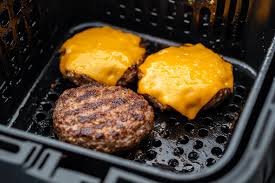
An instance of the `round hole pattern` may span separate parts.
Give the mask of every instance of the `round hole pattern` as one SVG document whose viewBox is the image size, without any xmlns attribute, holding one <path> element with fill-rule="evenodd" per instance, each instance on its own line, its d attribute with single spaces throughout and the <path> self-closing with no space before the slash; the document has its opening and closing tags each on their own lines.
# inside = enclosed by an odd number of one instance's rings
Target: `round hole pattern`
<svg viewBox="0 0 275 183">
<path fill-rule="evenodd" d="M 140 162 L 152 166 L 162 167 L 174 171 L 182 173 L 196 171 L 194 172 L 199 172 L 207 167 L 212 165 L 221 158 L 227 145 L 233 130 L 230 125 L 234 123 L 237 120 L 245 102 L 246 98 L 242 93 L 248 93 L 243 90 L 235 87 L 235 92 L 222 104 L 217 108 L 207 111 L 202 111 L 195 120 L 190 121 L 185 117 L 176 112 L 161 112 L 155 109 L 155 119 L 156 127 L 147 139 L 143 140 L 138 147 L 126 153 L 118 154 L 118 156 Z M 49 88 L 45 88 L 47 91 L 44 96 L 36 101 L 35 111 L 32 118 L 35 122 L 32 128 L 37 128 L 31 132 L 37 134 L 54 138 L 51 117 L 51 111 L 59 95 L 66 89 L 76 87 L 66 79 L 60 78 Z M 158 51 L 167 46 L 150 42 L 147 40 L 143 40 L 145 46 L 147 50 L 147 55 Z M 45 119 L 41 121 L 36 120 L 36 114 L 41 113 L 45 115 Z M 231 105 L 235 105 L 237 109 L 229 109 Z M 207 158 L 203 153 L 208 151 Z"/>
<path fill-rule="evenodd" d="M 156 158 L 157 152 L 154 151 L 154 150 L 150 150 L 146 152 L 146 157 L 148 160 L 152 160 Z"/>
<path fill-rule="evenodd" d="M 231 113 L 226 113 L 224 116 L 225 120 L 229 122 L 233 121 L 234 119 L 235 121 L 235 115 Z"/>
<path fill-rule="evenodd" d="M 185 131 L 190 133 L 191 132 L 194 130 L 194 125 L 190 123 L 187 123 L 184 127 Z"/>
<path fill-rule="evenodd" d="M 238 112 L 240 110 L 238 105 L 234 104 L 230 104 L 228 107 L 228 110 L 231 112 Z"/>
<path fill-rule="evenodd" d="M 182 136 L 184 137 L 180 137 L 177 142 L 179 144 L 187 144 L 189 141 L 189 137 L 187 136 Z"/>
<path fill-rule="evenodd" d="M 214 120 L 210 117 L 206 117 L 201 120 L 202 124 L 209 126 L 207 125 L 210 125 L 213 121 Z"/>
<path fill-rule="evenodd" d="M 43 113 L 37 113 L 36 116 L 35 116 L 37 121 L 41 121 L 45 119 L 46 117 L 47 116 Z"/>
<path fill-rule="evenodd" d="M 215 148 L 212 148 L 211 152 L 213 155 L 218 157 L 222 155 L 223 152 L 221 148 L 217 147 L 213 147 Z"/>
<path fill-rule="evenodd" d="M 219 136 L 216 138 L 216 142 L 220 144 L 221 144 L 225 143 L 227 139 L 225 139 L 227 138 L 223 136 Z"/>
<path fill-rule="evenodd" d="M 46 103 L 42 105 L 42 107 L 44 111 L 48 111 L 52 109 L 52 104 L 50 103 Z"/>
<path fill-rule="evenodd" d="M 183 148 L 179 147 L 178 147 L 174 149 L 174 154 L 175 156 L 179 156 L 183 154 L 184 152 Z"/>
<path fill-rule="evenodd" d="M 233 103 L 239 104 L 243 102 L 243 97 L 239 95 L 234 95 L 233 99 Z"/>
<path fill-rule="evenodd" d="M 221 131 L 226 134 L 230 133 L 228 132 L 230 131 L 228 126 L 226 125 L 222 125 L 221 127 Z"/>
<path fill-rule="evenodd" d="M 201 137 L 205 137 L 208 136 L 208 130 L 204 128 L 203 128 L 198 131 L 198 135 Z"/>
<path fill-rule="evenodd" d="M 206 161 L 206 166 L 208 167 L 214 165 L 216 162 L 216 160 L 212 158 L 208 158 Z"/>
<path fill-rule="evenodd" d="M 196 140 L 194 144 L 194 148 L 197 149 L 199 149 L 203 147 L 203 142 L 199 140 Z"/>
<path fill-rule="evenodd" d="M 159 132 L 160 136 L 164 138 L 165 138 L 169 137 L 170 133 L 169 130 L 165 129 L 161 129 Z"/>
<path fill-rule="evenodd" d="M 188 158 L 191 160 L 197 160 L 199 157 L 198 153 L 194 151 L 193 151 L 188 154 Z"/>
<path fill-rule="evenodd" d="M 246 92 L 246 87 L 241 85 L 238 85 L 236 88 L 236 92 L 241 95 L 244 95 Z"/>
<path fill-rule="evenodd" d="M 168 165 L 172 167 L 175 167 L 179 165 L 179 164 L 178 160 L 174 159 L 170 159 L 172 160 L 169 160 Z"/>
<path fill-rule="evenodd" d="M 162 142 L 158 139 L 153 139 L 152 144 L 154 147 L 160 147 L 162 144 Z"/>
<path fill-rule="evenodd" d="M 145 139 L 140 143 L 142 144 L 140 144 L 143 149 L 150 149 L 152 146 L 152 139 L 151 141 L 148 137 L 147 139 Z"/>
</svg>

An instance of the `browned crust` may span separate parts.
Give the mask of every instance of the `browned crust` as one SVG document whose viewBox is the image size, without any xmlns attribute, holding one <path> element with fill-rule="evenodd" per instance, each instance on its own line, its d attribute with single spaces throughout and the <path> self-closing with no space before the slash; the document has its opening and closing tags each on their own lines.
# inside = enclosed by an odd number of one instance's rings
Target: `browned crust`
<svg viewBox="0 0 275 183">
<path fill-rule="evenodd" d="M 100 83 L 89 77 L 84 74 L 79 74 L 69 71 L 67 71 L 65 77 L 67 78 L 78 86 L 84 85 L 86 84 L 99 85 L 97 84 L 105 85 L 102 83 Z M 123 75 L 119 80 L 116 85 L 125 86 L 134 81 L 137 75 L 138 65 L 133 65 L 127 69 Z"/>
<path fill-rule="evenodd" d="M 144 61 L 144 54 L 137 62 L 137 64 L 135 64 L 130 67 L 126 70 L 122 76 L 118 81 L 116 85 L 125 86 L 132 82 L 137 78 L 138 72 L 138 68 Z M 93 79 L 84 74 L 78 74 L 74 72 L 70 71 L 66 71 L 65 75 L 63 76 L 67 78 L 78 86 L 84 85 L 87 84 L 93 84 L 91 85 L 100 84 L 98 83 Z M 63 51 L 62 50 L 61 55 L 65 53 L 65 51 Z"/>
<path fill-rule="evenodd" d="M 66 75 L 65 77 L 67 78 L 78 86 L 89 84 L 94 86 L 98 86 L 103 85 L 105 84 L 102 84 L 94 80 L 83 74 L 77 74 L 73 72 L 69 71 L 66 71 Z"/>
<path fill-rule="evenodd" d="M 131 83 L 137 78 L 138 70 L 138 66 L 140 65 L 141 61 L 139 61 L 139 63 L 135 65 L 133 65 L 129 68 L 126 71 L 123 75 L 119 80 L 117 83 L 118 84 L 116 85 L 125 86 L 130 83 Z"/>
<path fill-rule="evenodd" d="M 232 94 L 231 90 L 229 89 L 231 88 L 227 88 L 219 90 L 215 96 L 202 108 L 202 110 L 206 110 L 212 108 L 214 108 L 220 105 L 228 96 Z"/>
<path fill-rule="evenodd" d="M 84 85 L 80 87 L 67 90 L 61 95 L 57 102 L 53 115 L 53 123 L 56 135 L 63 141 L 99 151 L 110 153 L 126 150 L 135 146 L 146 136 L 150 133 L 154 125 L 153 121 L 154 117 L 153 109 L 143 97 L 128 89 L 117 86 L 102 86 Z"/>
<path fill-rule="evenodd" d="M 208 109 L 217 107 L 218 106 L 232 93 L 230 89 L 229 88 L 225 88 L 218 91 L 216 95 L 199 111 L 209 110 Z M 173 108 L 171 106 L 167 105 L 165 105 L 159 102 L 156 98 L 146 94 L 142 95 L 155 107 L 161 110 L 162 111 L 169 110 L 173 110 Z"/>
</svg>

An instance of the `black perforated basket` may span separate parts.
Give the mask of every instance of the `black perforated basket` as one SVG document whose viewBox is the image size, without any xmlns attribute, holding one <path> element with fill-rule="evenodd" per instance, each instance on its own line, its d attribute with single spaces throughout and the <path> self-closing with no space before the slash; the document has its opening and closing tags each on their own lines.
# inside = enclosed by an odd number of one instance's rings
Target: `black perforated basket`
<svg viewBox="0 0 275 183">
<path fill-rule="evenodd" d="M 274 51 L 274 3 L 270 0 L 265 1 L 255 0 L 117 0 L 81 0 L 77 1 L 67 0 L 0 0 L 0 124 L 0 161 L 13 164 L 25 179 L 35 177 L 45 181 L 68 182 L 98 182 L 103 179 L 107 182 L 124 181 L 132 182 L 213 181 L 234 173 L 245 157 L 252 153 L 250 144 L 256 143 L 264 149 L 271 143 L 273 131 L 268 132 L 271 141 L 257 141 L 251 139 L 262 138 L 254 131 L 263 124 L 262 109 L 271 85 L 274 74 L 274 63 L 272 59 Z M 59 73 L 59 55 L 58 50 L 63 42 L 75 33 L 90 27 L 98 27 L 108 25 L 140 36 L 148 55 L 168 46 L 200 42 L 220 54 L 234 66 L 234 94 L 218 108 L 200 113 L 195 120 L 190 121 L 175 112 L 161 112 L 155 110 L 155 127 L 152 133 L 133 150 L 117 154 L 109 155 L 75 146 L 58 141 L 53 131 L 52 122 L 52 112 L 57 98 L 64 90 L 75 86 Z M 256 180 L 263 182 L 270 176 L 271 166 L 262 163 L 264 178 Z M 267 127 L 274 118 L 269 114 L 265 119 Z M 245 170 L 243 174 L 247 178 L 252 178 Z M 269 99 L 264 106 L 272 106 Z M 270 161 L 270 155 L 263 162 Z M 268 128 L 262 127 L 264 133 Z M 230 177 L 223 180 L 230 181 Z"/>
</svg>

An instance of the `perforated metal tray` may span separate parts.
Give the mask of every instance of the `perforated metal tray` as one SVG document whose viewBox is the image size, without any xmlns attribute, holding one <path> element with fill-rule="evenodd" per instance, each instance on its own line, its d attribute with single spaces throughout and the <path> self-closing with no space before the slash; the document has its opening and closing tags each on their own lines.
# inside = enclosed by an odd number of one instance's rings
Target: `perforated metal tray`
<svg viewBox="0 0 275 183">
<path fill-rule="evenodd" d="M 240 115 L 243 109 L 247 96 L 256 77 L 255 71 L 243 62 L 227 57 L 225 59 L 234 64 L 234 75 L 235 81 L 234 94 L 218 108 L 200 113 L 195 120 L 190 121 L 181 115 L 175 112 L 161 112 L 155 109 L 155 127 L 152 133 L 135 149 L 131 151 L 122 153 L 116 155 L 124 158 L 136 161 L 152 166 L 167 169 L 178 173 L 195 172 L 200 172 L 204 169 L 216 163 L 222 156 L 225 151 Z M 57 50 L 53 59 L 49 62 L 48 67 L 43 73 L 37 82 L 35 88 L 27 102 L 21 109 L 16 120 L 12 126 L 22 125 L 21 121 L 25 121 L 24 127 L 28 132 L 56 139 L 52 125 L 52 114 L 55 103 L 58 97 L 64 90 L 75 86 L 69 81 L 63 78 L 59 70 L 59 54 Z M 143 38 L 143 45 L 146 49 L 148 55 L 168 46 L 179 44 L 177 43 L 142 34 L 138 34 Z M 87 23 L 72 29 L 69 34 L 64 39 L 68 38 L 76 32 L 91 26 L 103 26 L 106 24 L 98 23 Z M 135 91 L 137 82 L 131 88 Z"/>
<path fill-rule="evenodd" d="M 132 178 L 136 177 L 129 172 L 160 181 L 207 181 L 224 175 L 237 165 L 241 157 L 250 154 L 245 151 L 256 124 L 256 120 L 259 115 L 271 81 L 272 69 L 274 65 L 271 61 L 274 45 L 272 29 L 273 21 L 272 1 L 227 0 L 223 1 L 153 0 L 100 0 L 88 1 L 84 0 L 80 3 L 72 0 L 50 0 L 46 1 L 36 0 L 5 0 L 0 2 L 0 104 L 1 110 L 0 123 L 12 128 L 1 128 L 1 134 L 8 135 L 11 139 L 1 140 L 9 144 L 0 143 L 0 148 L 12 152 L 0 157 L 9 157 L 10 162 L 22 165 L 22 170 L 28 172 L 32 170 L 31 175 L 48 180 L 67 177 L 74 177 L 81 182 L 82 174 L 96 176 L 108 180 L 114 175 L 106 172 L 115 172 Z M 74 87 L 60 77 L 57 65 L 58 54 L 51 57 L 62 40 L 76 31 L 88 26 L 95 26 L 100 24 L 82 24 L 93 21 L 101 21 L 139 32 L 150 52 L 154 52 L 162 48 L 176 43 L 164 39 L 174 40 L 183 43 L 190 42 L 194 43 L 201 42 L 217 52 L 237 59 L 225 58 L 235 65 L 234 71 L 236 78 L 236 93 L 219 109 L 200 114 L 199 120 L 190 123 L 176 113 L 158 114 L 155 132 L 134 151 L 112 156 L 74 146 L 57 141 L 52 132 L 50 115 L 54 101 L 60 92 L 68 87 Z M 16 143 L 15 149 L 11 148 L 9 143 Z M 242 93 L 244 88 L 249 91 L 248 99 L 246 92 Z M 32 150 L 41 145 L 43 150 Z M 257 79 L 251 67 L 257 71 Z M 76 28 L 68 33 L 71 26 Z M 169 150 L 160 152 L 162 147 Z M 261 170 L 261 175 L 269 173 Z M 146 36 L 145 34 L 155 35 L 155 37 Z M 137 163 L 128 159 L 141 161 Z M 236 122 L 241 110 L 240 119 Z M 21 132 L 13 129 L 20 128 Z M 116 169 L 123 169 L 124 173 Z M 64 173 L 60 178 L 60 171 Z M 246 101 L 245 105 L 240 101 Z M 51 60 L 45 68 L 43 67 Z M 68 170 L 80 172 L 76 173 Z M 151 168 L 155 166 L 160 168 Z"/>
</svg>

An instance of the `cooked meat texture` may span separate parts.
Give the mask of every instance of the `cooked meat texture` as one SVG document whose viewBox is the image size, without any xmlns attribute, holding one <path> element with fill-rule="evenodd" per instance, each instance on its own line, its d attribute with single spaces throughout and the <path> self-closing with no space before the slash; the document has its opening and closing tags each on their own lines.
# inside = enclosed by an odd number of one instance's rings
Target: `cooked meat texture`
<svg viewBox="0 0 275 183">
<path fill-rule="evenodd" d="M 205 106 L 201 109 L 201 111 L 206 110 L 212 108 L 214 108 L 221 104 L 231 93 L 230 89 L 228 88 L 220 90 Z M 166 105 L 165 105 L 161 103 L 155 98 L 149 95 L 144 95 L 145 98 L 152 103 L 153 106 L 160 109 L 162 111 L 169 110 L 173 109 L 170 106 Z"/>
<path fill-rule="evenodd" d="M 128 89 L 118 86 L 86 85 L 80 87 L 67 90 L 59 97 L 53 115 L 53 123 L 56 135 L 63 141 L 99 151 L 110 153 L 126 150 L 135 146 L 146 136 L 150 133 L 153 128 L 154 124 L 153 120 L 154 116 L 153 109 L 143 97 Z"/>
<path fill-rule="evenodd" d="M 143 61 L 143 59 L 142 59 L 135 65 L 131 65 L 133 66 L 129 67 L 118 81 L 116 85 L 125 86 L 128 84 L 133 82 L 137 77 L 138 71 L 138 67 Z M 71 71 L 67 71 L 65 77 L 67 78 L 74 83 L 79 86 L 87 84 L 97 84 L 97 81 L 83 74 L 78 74 Z"/>
</svg>

